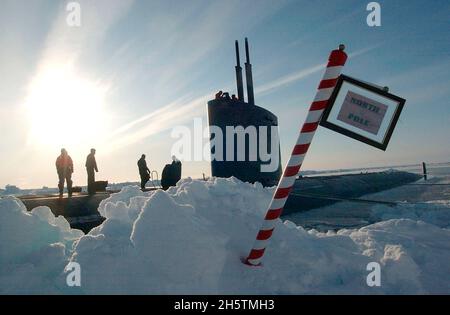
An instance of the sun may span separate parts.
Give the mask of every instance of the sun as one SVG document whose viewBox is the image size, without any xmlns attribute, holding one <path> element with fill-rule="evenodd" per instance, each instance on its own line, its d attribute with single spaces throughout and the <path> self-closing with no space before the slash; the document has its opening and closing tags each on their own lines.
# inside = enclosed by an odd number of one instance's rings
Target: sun
<svg viewBox="0 0 450 315">
<path fill-rule="evenodd" d="M 100 85 L 86 79 L 79 75 L 69 66 L 48 66 L 38 73 L 31 83 L 25 106 L 29 122 L 29 141 L 34 144 L 55 147 L 71 147 L 72 150 L 87 146 L 96 146 L 104 134 L 107 127 L 108 117 L 104 102 L 106 89 Z"/>
</svg>

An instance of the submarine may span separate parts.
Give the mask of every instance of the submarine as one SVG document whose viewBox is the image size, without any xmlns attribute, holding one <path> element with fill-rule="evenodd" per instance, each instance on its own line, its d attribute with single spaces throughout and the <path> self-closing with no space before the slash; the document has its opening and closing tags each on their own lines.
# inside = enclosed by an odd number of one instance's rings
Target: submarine
<svg viewBox="0 0 450 315">
<path fill-rule="evenodd" d="M 216 177 L 236 177 L 242 181 L 252 183 L 259 182 L 265 187 L 276 186 L 282 173 L 280 146 L 278 135 L 278 119 L 276 115 L 266 109 L 255 104 L 252 71 L 252 66 L 250 62 L 248 39 L 245 37 L 245 52 L 246 56 L 245 69 L 247 92 L 247 103 L 244 98 L 244 92 L 242 70 L 239 53 L 239 42 L 235 40 L 236 64 L 235 68 L 237 89 L 237 97 L 219 97 L 209 101 L 207 105 L 208 122 L 210 128 L 211 157 L 216 153 L 217 148 L 213 141 L 216 135 L 211 132 L 212 128 L 220 128 L 223 139 L 223 158 L 211 158 L 211 176 Z M 227 133 L 227 128 L 243 128 L 240 130 L 247 130 L 254 127 L 255 140 L 252 147 L 250 136 L 244 135 L 245 139 L 244 144 L 245 152 L 239 152 L 237 135 Z M 266 147 L 262 150 L 272 157 L 276 157 L 276 165 L 272 166 L 270 171 L 263 169 L 268 162 L 260 155 L 262 146 Z M 256 149 L 257 154 L 252 154 L 252 148 Z"/>
</svg>

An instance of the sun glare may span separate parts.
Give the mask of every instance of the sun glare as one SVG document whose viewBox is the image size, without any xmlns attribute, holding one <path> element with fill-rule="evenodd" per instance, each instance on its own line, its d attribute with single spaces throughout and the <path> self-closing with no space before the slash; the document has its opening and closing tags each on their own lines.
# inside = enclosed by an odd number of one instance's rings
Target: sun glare
<svg viewBox="0 0 450 315">
<path fill-rule="evenodd" d="M 48 67 L 39 73 L 32 82 L 26 103 L 26 107 L 30 122 L 29 129 L 29 141 L 35 144 L 52 146 L 72 146 L 71 150 L 80 149 L 80 147 L 96 145 L 105 133 L 107 122 L 107 113 L 104 107 L 105 88 L 98 85 L 77 75 L 71 68 L 62 66 L 63 67 Z"/>
</svg>

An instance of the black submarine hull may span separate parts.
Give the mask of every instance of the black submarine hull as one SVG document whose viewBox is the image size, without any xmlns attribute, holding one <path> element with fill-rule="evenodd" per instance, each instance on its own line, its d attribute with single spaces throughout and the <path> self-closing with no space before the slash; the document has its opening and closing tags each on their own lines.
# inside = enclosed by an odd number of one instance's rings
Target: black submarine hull
<svg viewBox="0 0 450 315">
<path fill-rule="evenodd" d="M 386 172 L 366 173 L 326 176 L 308 177 L 301 177 L 295 181 L 295 183 L 286 203 L 283 211 L 283 215 L 295 213 L 323 207 L 339 202 L 358 198 L 364 195 L 375 193 L 394 188 L 417 181 L 423 177 L 417 174 L 400 171 L 384 171 Z"/>
</svg>

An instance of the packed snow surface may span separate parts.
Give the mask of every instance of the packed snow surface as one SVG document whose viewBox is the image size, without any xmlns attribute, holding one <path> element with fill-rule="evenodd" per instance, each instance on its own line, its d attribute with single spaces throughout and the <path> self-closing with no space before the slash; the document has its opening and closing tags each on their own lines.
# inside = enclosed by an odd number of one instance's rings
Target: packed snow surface
<svg viewBox="0 0 450 315">
<path fill-rule="evenodd" d="M 207 181 L 185 179 L 167 191 L 143 192 L 136 186 L 125 187 L 119 192 L 102 201 L 98 211 L 107 219 L 87 235 L 70 228 L 66 220 L 61 217 L 55 218 L 48 207 L 39 207 L 28 213 L 20 201 L 13 197 L 0 198 L 0 294 L 21 293 L 142 294 L 313 294 L 344 293 L 365 294 L 450 293 L 450 204 L 443 201 L 441 206 L 423 204 L 419 207 L 378 208 L 371 214 L 382 221 L 357 229 L 344 229 L 323 233 L 312 229 L 306 230 L 292 222 L 279 220 L 261 267 L 249 267 L 241 262 L 251 247 L 273 192 L 257 184 L 243 183 L 233 178 L 227 179 L 218 178 Z M 81 287 L 67 287 L 64 268 L 70 260 L 81 265 Z M 369 287 L 365 281 L 369 273 L 366 269 L 369 262 L 378 262 L 381 267 L 381 287 Z"/>
</svg>

